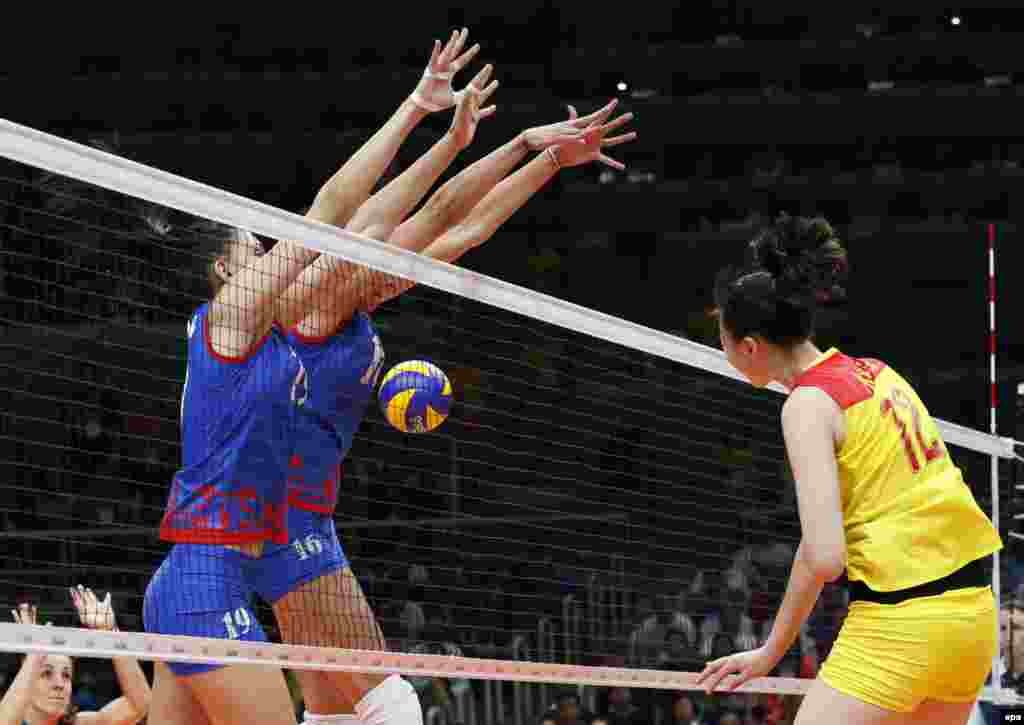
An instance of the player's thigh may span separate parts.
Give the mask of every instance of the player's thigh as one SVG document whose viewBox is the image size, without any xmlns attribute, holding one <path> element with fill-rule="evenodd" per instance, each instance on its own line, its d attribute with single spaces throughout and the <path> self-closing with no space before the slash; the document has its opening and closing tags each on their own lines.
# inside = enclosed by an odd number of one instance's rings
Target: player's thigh
<svg viewBox="0 0 1024 725">
<path fill-rule="evenodd" d="M 180 679 L 205 711 L 209 724 L 214 725 L 296 725 L 295 709 L 281 669 L 254 665 L 233 665 L 211 671 L 194 674 Z M 155 724 L 161 721 L 151 720 Z"/>
<path fill-rule="evenodd" d="M 146 721 L 156 724 L 165 725 L 211 725 L 205 713 L 182 680 L 175 676 L 164 662 L 154 662 L 154 678 L 151 698 Z"/>
<path fill-rule="evenodd" d="M 330 572 L 300 586 L 274 603 L 273 607 L 284 641 L 295 644 L 368 650 L 385 649 L 384 640 L 371 608 L 356 578 L 348 566 L 340 570 Z M 304 695 L 307 711 L 321 714 L 349 712 L 364 695 L 386 679 L 385 675 L 363 673 L 295 671 Z"/>
<path fill-rule="evenodd" d="M 981 589 L 969 589 L 950 592 L 923 604 L 932 608 L 926 624 L 929 629 L 934 674 L 930 679 L 930 687 L 921 701 L 941 704 L 974 703 L 991 672 L 993 659 L 998 655 L 998 609 L 990 587 Z"/>
<path fill-rule="evenodd" d="M 913 713 L 896 712 L 861 700 L 837 690 L 818 677 L 811 686 L 800 707 L 794 725 L 819 725 L 823 723 L 842 723 L 846 725 L 902 725 L 913 721 L 906 718 Z"/>
<path fill-rule="evenodd" d="M 274 602 L 273 609 L 284 641 L 296 644 L 370 650 L 385 649 L 385 643 L 373 612 L 351 568 L 347 566 L 339 570 L 332 571 L 303 584 Z"/>
</svg>

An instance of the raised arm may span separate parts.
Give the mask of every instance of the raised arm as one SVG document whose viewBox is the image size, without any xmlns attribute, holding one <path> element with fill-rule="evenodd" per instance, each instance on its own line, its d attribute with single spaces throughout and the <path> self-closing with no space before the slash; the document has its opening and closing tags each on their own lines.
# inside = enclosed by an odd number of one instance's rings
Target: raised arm
<svg viewBox="0 0 1024 725">
<path fill-rule="evenodd" d="M 601 123 L 611 111 L 611 105 L 599 112 L 602 116 L 588 125 L 581 138 L 550 148 L 491 189 L 482 200 L 469 211 L 468 215 L 428 244 L 421 254 L 447 262 L 454 262 L 469 250 L 487 241 L 505 221 L 548 183 L 559 170 L 597 161 L 618 169 L 624 168 L 622 164 L 606 156 L 602 150 L 635 140 L 637 133 L 631 132 L 612 137 L 607 134 L 632 120 L 632 114 L 625 114 L 606 124 Z M 411 281 L 366 270 L 361 272 L 362 289 L 366 290 L 366 306 L 372 308 L 400 294 L 413 286 Z"/>
<path fill-rule="evenodd" d="M 471 61 L 480 49 L 478 44 L 462 54 L 468 31 L 464 29 L 453 33 L 444 48 L 436 41 L 426 70 L 415 90 L 376 134 L 363 145 L 320 190 L 309 213 L 312 218 L 338 226 L 346 225 L 367 200 L 374 186 L 391 163 L 411 131 L 431 112 L 442 111 L 455 105 L 459 95 L 452 91 L 450 79 Z M 371 211 L 380 213 L 390 205 L 397 203 L 396 192 L 384 197 Z M 489 65 L 485 73 L 490 74 Z"/>
<path fill-rule="evenodd" d="M 470 249 L 485 242 L 519 209 L 535 194 L 542 189 L 559 170 L 597 161 L 621 170 L 625 166 L 605 155 L 602 150 L 632 141 L 637 137 L 635 131 L 609 138 L 609 133 L 629 122 L 633 116 L 627 113 L 606 124 L 591 124 L 585 131 L 581 142 L 571 142 L 550 148 L 514 174 L 503 180 L 474 207 L 467 216 L 427 246 L 423 254 L 448 262 L 454 262 Z"/>
<path fill-rule="evenodd" d="M 529 129 L 470 166 L 439 189 L 416 215 L 400 225 L 389 238 L 390 243 L 418 252 L 425 249 L 449 229 L 463 222 L 483 199 L 530 153 L 582 141 L 588 125 L 603 123 L 616 107 L 617 101 L 613 100 L 603 108 L 583 118 L 577 118 L 575 110 L 570 106 L 570 120 Z"/>
<path fill-rule="evenodd" d="M 212 343 L 217 350 L 230 356 L 242 356 L 269 330 L 275 319 L 281 316 L 299 318 L 305 313 L 303 296 L 287 292 L 302 273 L 319 255 L 295 242 L 281 241 L 266 255 L 246 251 L 256 243 L 252 235 L 240 232 L 235 248 L 242 251 L 232 256 L 235 263 L 224 266 L 219 274 L 226 281 L 216 296 L 209 312 Z M 436 40 L 426 72 L 412 95 L 403 102 L 391 117 L 320 189 L 306 217 L 313 220 L 343 226 L 364 202 L 410 132 L 430 111 L 423 106 L 441 110 L 454 104 L 456 96 L 451 89 L 450 77 L 469 62 L 479 49 L 477 45 L 462 54 L 468 31 L 454 32 L 444 49 Z"/>
<path fill-rule="evenodd" d="M 610 122 L 603 123 L 615 105 L 611 104 L 598 112 L 599 116 L 595 120 L 593 114 L 580 120 L 589 120 L 579 141 L 564 143 L 549 148 L 518 171 L 502 181 L 481 200 L 467 215 L 429 244 L 423 253 L 433 258 L 453 263 L 470 249 L 485 242 L 519 209 L 535 194 L 543 188 L 560 169 L 582 165 L 596 161 L 620 170 L 624 168 L 622 164 L 606 156 L 602 150 L 635 140 L 638 136 L 634 131 L 609 138 L 609 133 L 623 126 L 634 118 L 631 113 L 624 114 Z"/>
<path fill-rule="evenodd" d="M 493 67 L 487 64 L 475 77 L 464 92 L 476 96 L 458 104 L 455 120 L 440 141 L 399 176 L 374 195 L 361 206 L 346 227 L 357 233 L 362 233 L 371 226 L 397 226 L 422 199 L 455 158 L 459 152 L 468 147 L 474 138 L 479 121 L 494 114 L 496 106 L 482 107 L 498 87 L 498 80 L 488 83 Z"/>
<path fill-rule="evenodd" d="M 306 217 L 343 227 L 367 201 L 371 191 L 413 128 L 429 113 L 444 110 L 456 104 L 466 91 L 454 93 L 450 79 L 480 51 L 478 44 L 462 53 L 468 31 L 454 32 L 444 48 L 436 41 L 426 69 L 415 90 L 386 124 L 321 189 Z M 415 171 L 400 184 L 393 182 L 382 190 L 383 196 L 362 213 L 364 218 L 385 219 L 415 205 L 426 191 L 415 192 L 419 184 L 431 185 L 454 157 L 457 140 L 446 135 L 443 144 L 436 145 L 430 154 L 416 165 Z M 315 257 L 289 278 L 273 309 L 274 319 L 288 327 L 305 317 L 321 303 L 316 296 L 321 272 L 299 278 Z M 492 93 L 496 84 L 487 93 Z"/>
<path fill-rule="evenodd" d="M 33 684 L 39 678 L 46 655 L 29 653 L 24 657 L 20 668 L 0 701 L 0 725 L 22 725 L 30 702 Z M 21 603 L 17 610 L 10 610 L 17 624 L 36 624 L 36 607 Z"/>
<path fill-rule="evenodd" d="M 420 159 L 368 202 L 369 211 L 360 210 L 348 229 L 379 238 L 387 238 L 401 217 L 411 209 L 463 148 L 474 139 L 478 122 L 494 113 L 489 109 L 480 108 L 496 87 L 494 83 L 484 87 L 491 72 L 488 66 L 471 82 L 459 99 L 450 130 Z M 332 334 L 360 308 L 363 298 L 364 276 L 357 265 L 325 254 L 307 269 L 288 293 L 288 299 L 301 300 L 301 304 L 291 305 L 279 319 L 287 327 L 299 322 L 301 333 L 310 336 L 323 336 Z"/>
<path fill-rule="evenodd" d="M 151 694 L 149 684 L 136 658 L 114 657 L 112 661 L 121 690 L 123 694 L 96 712 L 83 712 L 78 714 L 76 722 L 80 725 L 134 725 L 144 718 L 148 712 Z M 116 630 L 116 622 L 110 594 L 100 601 L 90 589 L 79 586 L 70 590 L 71 596 L 83 626 L 93 629 Z"/>
<path fill-rule="evenodd" d="M 252 254 L 245 251 L 256 242 L 252 235 L 240 232 L 235 251 L 229 258 L 244 260 L 237 268 L 225 266 L 220 275 L 226 279 L 209 310 L 211 341 L 215 349 L 230 356 L 243 356 L 270 328 L 275 318 L 303 314 L 303 298 L 290 289 L 308 266 L 318 257 L 317 253 L 291 241 L 278 242 L 268 254 Z M 346 223 L 368 196 L 373 186 L 394 158 L 402 142 L 427 113 L 407 99 L 377 133 L 372 137 L 323 185 L 306 215 L 309 219 L 339 225 Z"/>
</svg>

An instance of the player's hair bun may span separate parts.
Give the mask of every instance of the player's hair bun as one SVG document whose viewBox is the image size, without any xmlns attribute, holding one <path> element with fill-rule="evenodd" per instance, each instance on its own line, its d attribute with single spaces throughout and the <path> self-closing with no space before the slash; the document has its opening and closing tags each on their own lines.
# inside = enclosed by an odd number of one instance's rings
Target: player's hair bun
<svg viewBox="0 0 1024 725">
<path fill-rule="evenodd" d="M 748 244 L 747 257 L 748 269 L 761 270 L 771 275 L 777 297 L 796 306 L 812 304 L 829 305 L 844 301 L 846 297 L 845 283 L 848 272 L 848 263 L 845 249 L 829 222 L 822 218 L 792 217 L 782 213 L 773 224 L 762 231 Z"/>
</svg>

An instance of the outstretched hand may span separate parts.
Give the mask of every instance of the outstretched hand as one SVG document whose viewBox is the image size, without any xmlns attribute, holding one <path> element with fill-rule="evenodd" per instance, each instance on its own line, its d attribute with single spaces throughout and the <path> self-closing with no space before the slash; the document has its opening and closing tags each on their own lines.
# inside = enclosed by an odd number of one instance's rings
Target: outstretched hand
<svg viewBox="0 0 1024 725">
<path fill-rule="evenodd" d="M 454 31 L 442 49 L 440 41 L 435 40 L 431 56 L 423 75 L 411 97 L 412 101 L 418 106 L 429 112 L 443 111 L 457 104 L 458 98 L 464 91 L 457 93 L 452 89 L 452 80 L 455 74 L 464 68 L 481 49 L 478 43 L 462 53 L 468 34 L 468 29 L 464 28 L 460 31 Z"/>
<path fill-rule="evenodd" d="M 487 83 L 493 69 L 491 65 L 486 65 L 460 95 L 451 127 L 449 132 L 460 150 L 468 146 L 473 140 L 479 121 L 492 115 L 496 112 L 496 105 L 480 108 L 487 101 L 497 88 L 499 84 L 497 80 Z"/>
<path fill-rule="evenodd" d="M 12 609 L 11 612 L 15 623 L 23 625 L 36 625 L 38 612 L 36 606 L 25 603 L 20 603 L 16 609 Z M 30 652 L 25 654 L 25 664 L 30 666 L 35 665 L 40 665 L 45 659 L 46 655 L 42 653 L 32 653 Z M 46 625 L 51 626 L 53 622 L 47 622 Z"/>
<path fill-rule="evenodd" d="M 36 606 L 26 603 L 18 604 L 18 609 L 12 609 L 11 612 L 14 620 L 17 624 L 28 625 L 33 625 L 37 624 L 37 617 L 38 611 Z"/>
<path fill-rule="evenodd" d="M 521 134 L 521 138 L 530 151 L 541 151 L 551 147 L 574 142 L 581 142 L 587 127 L 594 123 L 603 123 L 610 115 L 619 102 L 614 99 L 604 107 L 580 119 L 573 106 L 569 106 L 570 115 L 568 120 L 528 129 Z"/>
<path fill-rule="evenodd" d="M 610 104 L 602 110 L 588 117 L 593 119 L 583 130 L 580 138 L 576 141 L 559 145 L 549 153 L 553 154 L 558 166 L 567 168 L 597 161 L 620 171 L 625 169 L 625 165 L 605 155 L 602 150 L 635 140 L 638 136 L 635 131 L 608 138 L 609 133 L 621 127 L 633 119 L 633 113 L 626 113 L 607 123 L 605 122 L 614 106 Z M 575 109 L 570 105 L 570 122 L 577 123 L 584 119 L 577 119 Z"/>
<path fill-rule="evenodd" d="M 116 626 L 114 613 L 109 591 L 104 600 L 99 600 L 92 590 L 81 585 L 69 589 L 73 602 L 83 626 L 91 629 L 110 630 L 115 630 Z"/>
</svg>

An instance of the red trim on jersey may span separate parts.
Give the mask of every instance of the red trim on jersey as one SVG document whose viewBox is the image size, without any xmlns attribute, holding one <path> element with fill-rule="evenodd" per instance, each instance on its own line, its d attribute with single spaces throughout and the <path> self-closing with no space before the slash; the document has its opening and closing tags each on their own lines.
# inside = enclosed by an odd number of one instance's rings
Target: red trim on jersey
<svg viewBox="0 0 1024 725">
<path fill-rule="evenodd" d="M 254 345 L 244 354 L 239 356 L 227 356 L 217 352 L 213 347 L 209 332 L 209 316 L 208 313 L 203 317 L 204 326 L 203 333 L 206 347 L 211 356 L 220 362 L 227 364 L 239 364 L 249 361 L 269 338 L 271 333 L 269 331 Z"/>
<path fill-rule="evenodd" d="M 206 484 L 195 491 L 196 498 L 204 503 L 189 510 L 168 510 L 161 521 L 160 539 L 181 543 L 220 544 L 238 544 L 268 541 L 280 544 L 289 544 L 287 521 L 287 508 L 285 504 L 276 505 L 264 502 L 261 510 L 258 506 L 256 490 L 244 488 L 227 493 L 218 491 L 216 485 Z M 225 498 L 236 499 L 245 512 L 253 516 L 238 522 L 238 527 L 233 529 L 228 511 L 215 505 L 214 501 Z M 172 485 L 176 491 L 178 485 L 176 481 Z"/>
<path fill-rule="evenodd" d="M 267 541 L 277 544 L 289 544 L 287 529 L 279 532 L 272 529 L 263 529 L 250 532 L 228 531 L 212 528 L 178 528 L 162 523 L 160 531 L 161 540 L 176 543 L 224 545 L 258 543 Z"/>
<path fill-rule="evenodd" d="M 854 358 L 838 352 L 798 376 L 793 387 L 816 387 L 828 394 L 844 410 L 871 397 L 874 393 L 874 381 L 886 365 L 878 360 Z"/>
</svg>

